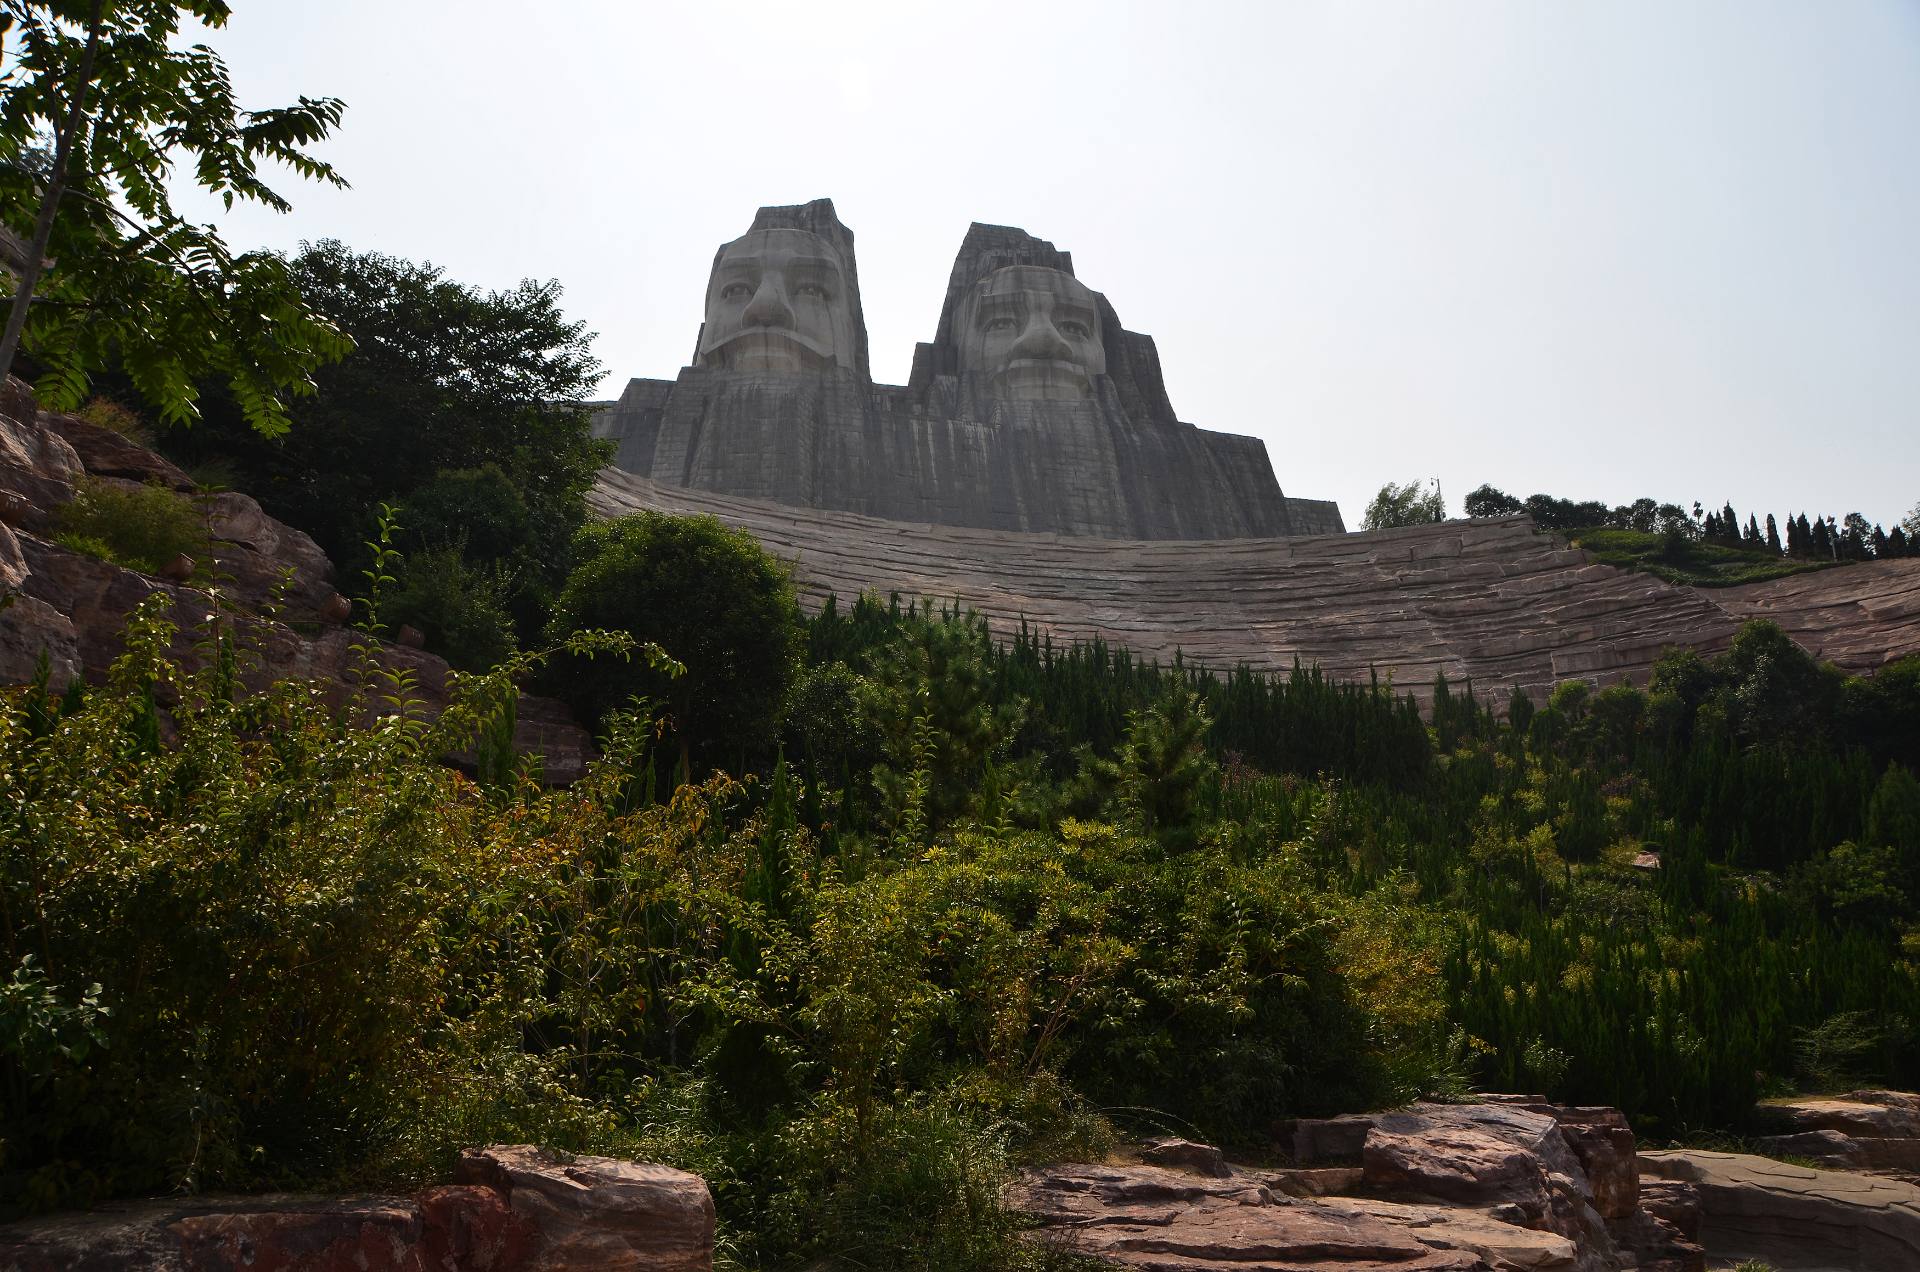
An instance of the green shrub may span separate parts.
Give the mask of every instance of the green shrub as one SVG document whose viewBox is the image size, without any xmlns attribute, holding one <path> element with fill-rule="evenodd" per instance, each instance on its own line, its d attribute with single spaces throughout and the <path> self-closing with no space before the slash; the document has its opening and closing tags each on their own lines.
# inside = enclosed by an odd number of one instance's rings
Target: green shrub
<svg viewBox="0 0 1920 1272">
<path fill-rule="evenodd" d="M 77 487 L 74 499 L 59 510 L 54 540 L 71 549 L 150 574 L 158 573 L 178 556 L 183 555 L 200 560 L 207 556 L 208 532 L 203 518 L 190 499 L 159 484 L 133 488 L 84 477 Z"/>
<path fill-rule="evenodd" d="M 613 629 L 665 647 L 685 666 L 685 675 L 670 680 L 644 666 L 567 657 L 555 661 L 548 684 L 588 721 L 598 722 L 639 696 L 665 705 L 669 724 L 684 750 L 708 765 L 736 765 L 744 758 L 768 758 L 777 718 L 797 671 L 801 619 L 787 571 L 745 532 L 728 528 L 713 517 L 678 517 L 646 512 L 586 526 L 575 543 L 576 563 L 556 603 L 548 634 L 556 640 L 577 629 Z"/>
<path fill-rule="evenodd" d="M 456 546 L 428 549 L 403 558 L 395 588 L 381 598 L 381 619 L 390 626 L 412 625 L 424 634 L 427 647 L 446 658 L 455 668 L 481 672 L 502 662 L 515 649 L 514 624 L 505 604 L 505 589 L 496 570 L 470 565 Z"/>
</svg>

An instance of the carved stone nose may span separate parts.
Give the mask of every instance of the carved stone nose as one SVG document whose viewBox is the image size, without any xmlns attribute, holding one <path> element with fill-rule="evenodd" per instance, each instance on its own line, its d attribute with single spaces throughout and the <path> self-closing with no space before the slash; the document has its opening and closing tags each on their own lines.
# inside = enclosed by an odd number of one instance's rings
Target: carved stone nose
<svg viewBox="0 0 1920 1272">
<path fill-rule="evenodd" d="M 748 326 L 777 327 L 792 327 L 792 313 L 783 292 L 776 282 L 769 280 L 761 285 L 750 304 L 743 314 L 743 323 Z"/>
<path fill-rule="evenodd" d="M 1060 334 L 1049 319 L 1040 319 L 1030 323 L 1013 350 L 1013 356 L 1042 359 L 1066 359 L 1072 355 L 1072 348 Z"/>
</svg>

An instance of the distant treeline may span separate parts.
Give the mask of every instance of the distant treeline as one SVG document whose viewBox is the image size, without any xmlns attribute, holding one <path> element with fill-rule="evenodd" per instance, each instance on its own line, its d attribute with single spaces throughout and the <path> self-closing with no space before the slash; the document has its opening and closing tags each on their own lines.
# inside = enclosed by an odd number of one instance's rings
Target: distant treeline
<svg viewBox="0 0 1920 1272">
<path fill-rule="evenodd" d="M 1672 535 L 1728 547 L 1812 560 L 1856 560 L 1889 559 L 1920 555 L 1920 545 L 1914 541 L 1913 523 L 1920 518 L 1920 508 L 1889 532 L 1856 511 L 1837 519 L 1831 515 L 1810 517 L 1803 512 L 1780 521 L 1770 512 L 1762 519 L 1749 512 L 1744 522 L 1729 501 L 1719 512 L 1706 511 L 1697 501 L 1689 509 L 1647 498 L 1612 507 L 1600 501 L 1572 501 L 1538 493 L 1521 499 L 1484 483 L 1465 497 L 1464 510 L 1469 518 L 1508 516 L 1525 513 L 1544 529 L 1565 532 L 1603 528 Z"/>
</svg>

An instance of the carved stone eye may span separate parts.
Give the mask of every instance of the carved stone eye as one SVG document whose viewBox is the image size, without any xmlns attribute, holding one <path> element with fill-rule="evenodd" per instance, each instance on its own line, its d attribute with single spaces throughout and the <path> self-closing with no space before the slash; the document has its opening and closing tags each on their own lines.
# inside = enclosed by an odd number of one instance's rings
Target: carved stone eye
<svg viewBox="0 0 1920 1272">
<path fill-rule="evenodd" d="M 988 319 L 983 328 L 987 332 L 992 333 L 1010 331 L 1014 329 L 1016 325 L 1013 319 L 1005 316 Z"/>
<path fill-rule="evenodd" d="M 720 294 L 722 300 L 744 300 L 751 296 L 753 289 L 743 282 L 733 282 L 724 286 Z"/>
<path fill-rule="evenodd" d="M 1087 326 L 1079 321 L 1067 320 L 1058 324 L 1058 329 L 1064 334 L 1078 338 L 1084 339 L 1090 334 Z"/>
<path fill-rule="evenodd" d="M 793 295 L 799 298 L 815 300 L 825 303 L 829 298 L 826 289 L 820 285 L 809 283 L 803 283 L 794 288 Z"/>
</svg>

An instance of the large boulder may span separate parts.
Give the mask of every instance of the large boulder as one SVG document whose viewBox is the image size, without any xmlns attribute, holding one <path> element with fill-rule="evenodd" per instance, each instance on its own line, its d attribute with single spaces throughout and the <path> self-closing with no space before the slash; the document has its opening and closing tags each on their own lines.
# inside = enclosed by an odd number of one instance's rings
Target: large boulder
<svg viewBox="0 0 1920 1272">
<path fill-rule="evenodd" d="M 567 1159 L 520 1145 L 470 1151 L 460 1168 L 471 1182 L 426 1189 L 412 1197 L 212 1197 L 110 1204 L 85 1213 L 52 1215 L 0 1227 L 0 1272 L 513 1272 L 712 1272 L 714 1210 L 704 1182 L 681 1171 L 602 1158 Z"/>
<path fill-rule="evenodd" d="M 1123 1267 L 1155 1270 L 1269 1272 L 1490 1272 L 1494 1266 L 1470 1250 L 1437 1248 L 1413 1229 L 1384 1222 L 1354 1210 L 1278 1197 L 1261 1184 L 1244 1178 L 1215 1179 L 1151 1166 L 1073 1165 L 1026 1173 L 1008 1192 L 1008 1205 L 1039 1222 L 1041 1239 L 1056 1242 L 1075 1253 Z"/>
<path fill-rule="evenodd" d="M 1908 1175 L 1920 1174 L 1920 1094 L 1862 1089 L 1837 1096 L 1765 1102 L 1756 1108 L 1756 1121 L 1773 1133 L 1756 1139 L 1756 1147 L 1768 1155 L 1805 1158 L 1828 1168 L 1869 1170 Z"/>
<path fill-rule="evenodd" d="M 1557 1233 L 1578 1243 L 1594 1268 L 1610 1267 L 1616 1254 L 1582 1167 L 1553 1116 L 1521 1107 L 1495 1104 L 1451 1105 L 1417 1104 L 1406 1109 L 1378 1116 L 1363 1148 L 1364 1179 L 1369 1187 L 1381 1193 L 1434 1198 L 1489 1209 L 1522 1226 Z"/>
<path fill-rule="evenodd" d="M 1906 1182 L 1850 1172 L 1813 1170 L 1758 1156 L 1690 1150 L 1667 1150 L 1641 1153 L 1642 1174 L 1689 1183 L 1698 1197 L 1702 1242 L 1719 1260 L 1761 1260 L 1784 1272 L 1883 1272 L 1920 1267 L 1920 1188 Z"/>
<path fill-rule="evenodd" d="M 1512 1097 L 1475 1105 L 1416 1105 L 1393 1112 L 1290 1122 L 1275 1128 L 1293 1166 L 1239 1170 L 1201 1144 L 1147 1145 L 1144 1165 L 1065 1165 L 1029 1172 L 1009 1191 L 1009 1205 L 1039 1221 L 1041 1237 L 1120 1266 L 1174 1270 L 1468 1266 L 1500 1272 L 1703 1272 L 1704 1252 L 1686 1233 L 1698 1223 L 1686 1184 L 1657 1185 L 1658 1212 L 1641 1207 L 1632 1131 L 1617 1109 L 1556 1107 L 1537 1097 Z"/>
<path fill-rule="evenodd" d="M 462 1182 L 489 1187 L 505 1199 L 512 1212 L 538 1235 L 531 1253 L 522 1265 L 529 1270 L 602 1269 L 612 1272 L 711 1272 L 716 1213 L 707 1187 L 699 1177 L 667 1167 L 592 1156 L 569 1157 L 525 1144 L 469 1150 L 463 1154 L 455 1176 Z"/>
</svg>

